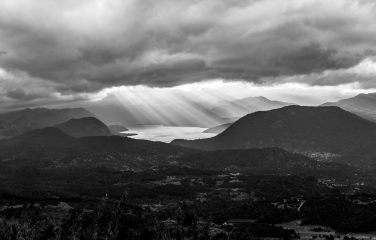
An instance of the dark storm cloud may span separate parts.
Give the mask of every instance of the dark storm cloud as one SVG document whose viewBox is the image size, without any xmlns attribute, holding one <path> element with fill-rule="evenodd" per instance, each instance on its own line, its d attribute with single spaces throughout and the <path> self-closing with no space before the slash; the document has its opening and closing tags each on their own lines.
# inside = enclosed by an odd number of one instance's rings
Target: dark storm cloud
<svg viewBox="0 0 376 240">
<path fill-rule="evenodd" d="M 20 89 L 14 89 L 7 91 L 6 96 L 13 99 L 20 100 L 30 100 L 39 98 L 43 98 L 47 96 L 46 94 L 38 94 L 26 93 L 24 90 Z"/>
<path fill-rule="evenodd" d="M 363 0 L 293 0 L 289 1 L 271 0 L 207 0 L 203 1 L 173 0 L 152 1 L 148 0 L 92 0 L 75 1 L 39 0 L 5 0 L 0 3 L 0 68 L 3 72 L 3 79 L 22 75 L 22 82 L 28 82 L 33 88 L 26 92 L 13 86 L 11 81 L 0 80 L 0 93 L 9 98 L 22 100 L 43 97 L 38 93 L 48 89 L 61 97 L 70 95 L 71 100 L 77 94 L 95 92 L 107 87 L 127 85 L 143 85 L 161 87 L 169 87 L 208 79 L 221 78 L 231 80 L 243 80 L 259 83 L 264 82 L 263 78 L 275 78 L 274 81 L 287 82 L 283 77 L 317 74 L 330 70 L 348 69 L 358 64 L 368 57 L 375 56 L 376 48 L 375 15 L 375 2 Z M 352 74 L 352 79 L 341 76 L 339 81 L 304 78 L 308 84 L 331 85 L 363 80 Z"/>
<path fill-rule="evenodd" d="M 327 70 L 339 69 L 348 68 L 353 66 L 359 63 L 363 59 L 359 57 L 349 58 L 336 58 L 337 50 L 335 49 L 322 49 L 320 45 L 316 43 L 311 43 L 310 45 L 302 47 L 294 52 L 287 53 L 287 54 L 277 58 L 273 59 L 269 62 L 272 68 L 281 69 L 280 74 L 288 75 L 305 74 L 320 72 Z"/>
</svg>

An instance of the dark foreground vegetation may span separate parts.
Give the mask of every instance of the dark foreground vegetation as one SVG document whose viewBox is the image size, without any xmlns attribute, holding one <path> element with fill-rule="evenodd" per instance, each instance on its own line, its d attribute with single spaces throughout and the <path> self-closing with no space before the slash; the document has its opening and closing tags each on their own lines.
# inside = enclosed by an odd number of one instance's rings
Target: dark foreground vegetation
<svg viewBox="0 0 376 240">
<path fill-rule="evenodd" d="M 97 188 L 105 192 L 106 186 L 110 193 L 96 196 L 84 186 L 90 182 L 86 180 L 77 185 L 76 196 L 56 196 L 46 197 L 46 192 L 38 196 L 36 192 L 31 196 L 13 194 L 3 190 L 0 200 L 0 239 L 148 239 L 263 239 L 267 238 L 288 239 L 300 238 L 299 234 L 292 229 L 277 227 L 275 224 L 301 219 L 303 224 L 315 224 L 333 228 L 337 233 L 332 232 L 327 235 L 334 234 L 345 236 L 345 232 L 366 232 L 375 231 L 376 194 L 373 188 L 355 183 L 340 186 L 336 183 L 330 184 L 309 176 L 285 175 L 260 175 L 238 174 L 169 166 L 165 166 L 138 173 L 127 173 L 126 183 L 111 187 L 108 182 L 100 182 L 93 170 L 91 180 L 97 182 Z M 244 223 L 225 224 L 230 219 L 248 220 Z M 102 173 L 109 177 L 114 173 L 103 172 L 102 168 Z"/>
<path fill-rule="evenodd" d="M 290 239 L 298 237 L 294 230 L 288 230 L 268 224 L 253 223 L 248 225 L 230 226 L 223 227 L 214 223 L 210 217 L 204 217 L 197 214 L 194 206 L 184 203 L 170 205 L 157 213 L 148 211 L 142 208 L 129 203 L 126 192 L 118 203 L 110 202 L 107 198 L 103 198 L 101 202 L 92 210 L 76 209 L 70 209 L 63 220 L 59 223 L 46 218 L 41 214 L 42 210 L 36 206 L 33 212 L 28 205 L 17 211 L 8 211 L 0 220 L 0 239 L 29 239 L 31 240 L 54 239 L 160 239 L 255 239 L 267 237 Z M 25 210 L 29 212 L 28 218 L 22 219 L 22 215 Z"/>
</svg>

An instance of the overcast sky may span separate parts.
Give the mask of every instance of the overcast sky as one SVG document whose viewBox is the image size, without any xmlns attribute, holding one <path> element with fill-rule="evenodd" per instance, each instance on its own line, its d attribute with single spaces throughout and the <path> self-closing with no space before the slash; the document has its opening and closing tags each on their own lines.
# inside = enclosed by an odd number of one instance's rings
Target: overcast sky
<svg viewBox="0 0 376 240">
<path fill-rule="evenodd" d="M 376 92 L 376 1 L 372 0 L 137 0 L 0 0 L 0 108 L 9 109 L 27 106 L 40 106 L 89 100 L 97 100 L 108 93 L 132 86 L 138 86 L 196 91 L 201 86 L 224 93 L 232 87 L 231 94 L 241 96 L 262 94 L 278 100 L 293 100 L 298 103 L 311 104 L 352 96 L 360 92 Z M 310 99 L 304 99 L 306 93 Z"/>
</svg>

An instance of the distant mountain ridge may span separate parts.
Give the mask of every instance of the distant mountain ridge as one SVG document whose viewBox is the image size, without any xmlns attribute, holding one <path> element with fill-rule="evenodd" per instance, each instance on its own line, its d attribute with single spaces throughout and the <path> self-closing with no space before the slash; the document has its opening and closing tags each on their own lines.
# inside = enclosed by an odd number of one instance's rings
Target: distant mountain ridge
<svg viewBox="0 0 376 240">
<path fill-rule="evenodd" d="M 42 127 L 38 124 L 30 121 L 27 117 L 23 116 L 20 117 L 11 122 L 4 121 L 0 120 L 0 139 L 4 139 L 13 137 L 33 129 L 39 128 Z"/>
<path fill-rule="evenodd" d="M 31 121 L 29 117 L 23 115 L 23 116 L 20 117 L 12 121 L 12 123 L 19 127 L 22 131 L 23 132 L 25 132 L 34 129 L 43 127 L 41 125 L 35 122 Z"/>
<path fill-rule="evenodd" d="M 295 105 L 295 104 L 278 101 L 273 101 L 266 98 L 262 96 L 256 97 L 250 97 L 229 101 L 221 101 L 214 106 L 215 107 L 210 108 L 210 111 L 219 116 L 223 118 L 227 118 L 242 117 L 250 113 L 258 111 L 264 111 L 284 107 L 284 106 Z"/>
<path fill-rule="evenodd" d="M 86 117 L 82 118 L 76 119 L 71 119 L 64 123 L 59 124 L 53 126 L 74 137 L 97 136 L 111 136 L 112 134 L 107 126 L 99 120 L 94 117 Z"/>
<path fill-rule="evenodd" d="M 300 153 L 317 158 L 326 159 L 339 159 L 356 162 L 363 159 L 364 162 L 372 162 L 376 155 L 376 150 L 374 147 L 376 143 L 376 124 L 344 110 L 338 107 L 312 107 L 288 106 L 283 108 L 267 111 L 261 111 L 250 114 L 240 119 L 223 132 L 212 138 L 196 140 L 173 140 L 172 144 L 203 150 L 243 149 L 276 147 L 284 149 L 288 151 Z"/>
<path fill-rule="evenodd" d="M 186 111 L 182 111 L 176 104 L 171 104 L 170 102 L 158 103 L 135 104 L 127 102 L 124 103 L 115 97 L 109 96 L 101 100 L 93 103 L 87 104 L 86 108 L 88 109 L 101 119 L 104 123 L 114 125 L 135 125 L 139 124 L 148 125 L 183 126 L 190 127 L 210 127 L 227 122 L 227 119 L 222 119 L 209 111 L 205 102 L 196 102 L 188 99 L 184 99 L 183 107 Z M 194 114 L 186 114 L 190 111 L 194 112 Z M 158 109 L 158 111 L 151 111 L 151 109 Z"/>
<path fill-rule="evenodd" d="M 261 96 L 257 97 L 250 97 L 236 100 L 232 101 L 222 101 L 216 104 L 217 105 L 209 110 L 215 113 L 223 118 L 234 119 L 227 123 L 209 128 L 203 132 L 205 133 L 211 133 L 218 134 L 222 132 L 228 128 L 230 125 L 241 117 L 253 112 L 260 111 L 265 111 L 280 108 L 286 106 L 295 105 L 295 104 L 278 101 L 273 101 Z"/>
<path fill-rule="evenodd" d="M 2 122 L 0 128 L 0 139 L 9 138 L 13 137 L 31 130 L 46 127 L 52 126 L 58 124 L 63 123 L 71 119 L 81 118 L 88 117 L 96 117 L 92 113 L 83 108 L 74 108 L 58 109 L 36 108 L 33 109 L 27 108 L 22 110 L 5 113 L 0 114 L 0 122 Z"/>
<path fill-rule="evenodd" d="M 33 124 L 42 127 L 51 126 L 62 123 L 74 118 L 95 117 L 95 115 L 87 110 L 83 108 L 70 108 L 58 109 L 36 108 L 33 109 L 27 108 L 26 109 L 0 114 L 0 120 L 10 122 L 19 121 L 22 128 L 22 121 L 19 119 L 27 120 L 29 125 Z"/>
<path fill-rule="evenodd" d="M 9 123 L 5 121 L 0 121 L 0 140 L 5 138 L 9 138 L 17 135 L 21 133 L 21 131 L 15 124 Z"/>
<path fill-rule="evenodd" d="M 209 128 L 236 121 L 240 117 L 252 112 L 262 110 L 268 110 L 282 107 L 291 104 L 278 101 L 273 101 L 263 97 L 250 97 L 241 99 L 220 101 L 214 104 L 212 102 L 202 101 L 181 97 L 181 102 L 177 104 L 170 102 L 156 103 L 152 102 L 145 104 L 133 104 L 126 101 L 122 102 L 116 97 L 111 95 L 99 101 L 85 105 L 85 108 L 91 111 L 102 121 L 107 124 L 134 125 L 138 124 L 149 125 L 179 126 L 190 127 L 196 127 Z"/>
<path fill-rule="evenodd" d="M 344 99 L 336 102 L 328 102 L 321 105 L 322 106 L 337 106 L 345 110 L 353 113 L 358 115 L 362 117 L 376 122 L 376 93 L 372 93 L 368 94 L 360 94 L 354 97 L 348 99 Z"/>
</svg>

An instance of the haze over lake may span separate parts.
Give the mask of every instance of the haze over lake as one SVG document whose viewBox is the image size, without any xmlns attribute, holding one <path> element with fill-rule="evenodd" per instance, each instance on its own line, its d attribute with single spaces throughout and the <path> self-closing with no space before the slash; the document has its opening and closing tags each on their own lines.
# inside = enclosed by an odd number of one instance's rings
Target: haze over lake
<svg viewBox="0 0 376 240">
<path fill-rule="evenodd" d="M 130 130 L 125 133 L 134 133 L 139 134 L 134 136 L 129 136 L 135 139 L 142 139 L 154 141 L 169 142 L 175 139 L 190 139 L 188 140 L 196 139 L 209 138 L 214 136 L 217 134 L 207 133 L 202 133 L 208 128 L 192 127 L 177 127 L 173 126 L 153 125 L 134 125 L 136 126 L 126 127 Z"/>
</svg>

